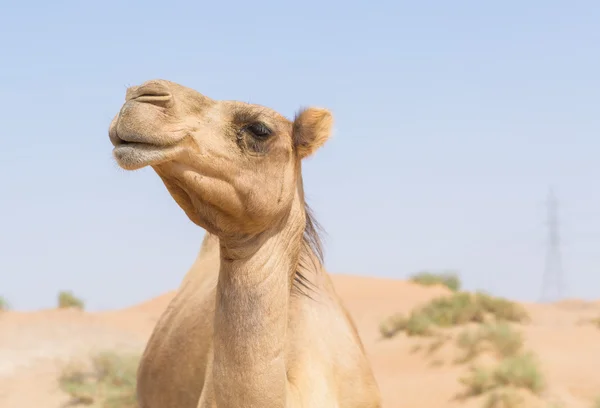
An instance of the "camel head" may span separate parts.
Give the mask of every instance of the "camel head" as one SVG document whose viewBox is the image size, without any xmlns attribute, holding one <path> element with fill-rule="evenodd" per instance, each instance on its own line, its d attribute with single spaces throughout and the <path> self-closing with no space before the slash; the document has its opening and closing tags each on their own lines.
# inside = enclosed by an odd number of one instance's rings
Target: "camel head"
<svg viewBox="0 0 600 408">
<path fill-rule="evenodd" d="M 194 223 L 219 236 L 255 234 L 262 232 L 289 212 L 295 198 L 302 195 L 301 160 L 315 152 L 329 137 L 333 120 L 329 111 L 316 108 L 303 109 L 292 122 L 270 108 L 234 101 L 214 100 L 194 90 L 172 82 L 163 80 L 154 80 L 127 89 L 124 105 L 110 124 L 109 137 L 114 147 L 113 154 L 119 166 L 129 171 L 151 166 L 161 178 L 171 195 Z"/>
</svg>

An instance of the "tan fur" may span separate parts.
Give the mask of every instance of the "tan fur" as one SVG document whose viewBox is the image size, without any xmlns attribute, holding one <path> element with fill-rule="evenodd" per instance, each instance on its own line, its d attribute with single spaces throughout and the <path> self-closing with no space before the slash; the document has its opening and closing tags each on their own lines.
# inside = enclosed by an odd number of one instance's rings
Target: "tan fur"
<svg viewBox="0 0 600 408">
<path fill-rule="evenodd" d="M 233 101 L 215 101 L 189 88 L 164 80 L 154 80 L 128 89 L 125 104 L 110 125 L 109 135 L 114 147 L 113 153 L 120 167 L 130 170 L 151 166 L 161 178 L 171 195 L 192 221 L 207 230 L 198 258 L 184 279 L 175 297 L 157 324 L 146 348 L 138 373 L 138 395 L 141 408 L 296 408 L 303 407 L 376 408 L 381 406 L 379 390 L 355 327 L 321 262 L 320 245 L 314 222 L 305 204 L 301 172 L 301 159 L 312 154 L 325 143 L 331 132 L 332 116 L 326 109 L 306 108 L 291 122 L 271 109 Z"/>
<path fill-rule="evenodd" d="M 330 136 L 333 122 L 333 118 L 330 112 L 324 109 L 313 108 L 309 108 L 301 111 L 296 117 L 294 121 L 293 132 L 294 139 L 300 159 L 310 156 L 324 144 Z"/>
</svg>

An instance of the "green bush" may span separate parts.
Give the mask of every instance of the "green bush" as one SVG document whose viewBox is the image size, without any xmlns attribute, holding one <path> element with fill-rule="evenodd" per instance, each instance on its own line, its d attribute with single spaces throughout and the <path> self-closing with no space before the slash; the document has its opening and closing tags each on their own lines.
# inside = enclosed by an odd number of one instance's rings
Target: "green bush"
<svg viewBox="0 0 600 408">
<path fill-rule="evenodd" d="M 406 317 L 401 314 L 396 314 L 391 316 L 386 319 L 381 323 L 379 328 L 380 332 L 384 338 L 390 338 L 394 336 L 398 331 L 404 330 L 407 320 Z"/>
<path fill-rule="evenodd" d="M 490 295 L 484 292 L 477 292 L 475 295 L 476 301 L 485 312 L 495 316 L 496 319 L 512 322 L 526 322 L 530 319 L 524 308 L 520 305 L 507 299 Z"/>
<path fill-rule="evenodd" d="M 111 352 L 102 352 L 92 358 L 92 367 L 90 371 L 75 365 L 70 365 L 65 368 L 59 379 L 59 387 L 72 398 L 70 405 L 95 405 L 105 408 L 138 408 L 136 393 L 136 378 L 140 357 L 136 355 L 122 355 Z"/>
<path fill-rule="evenodd" d="M 500 358 L 506 358 L 516 355 L 521 351 L 524 341 L 521 333 L 512 329 L 510 325 L 505 322 L 501 322 L 493 324 L 487 324 L 482 327 L 481 333 L 481 337 L 492 345 L 496 354 Z"/>
<path fill-rule="evenodd" d="M 380 327 L 381 334 L 386 338 L 393 337 L 398 331 L 404 331 L 410 336 L 427 336 L 433 333 L 435 327 L 447 328 L 472 323 L 482 323 L 489 319 L 493 319 L 497 321 L 526 322 L 529 318 L 524 308 L 514 302 L 482 293 L 471 294 L 466 292 L 456 292 L 450 295 L 438 297 L 427 304 L 412 311 L 408 317 L 397 314 L 385 320 Z"/>
<path fill-rule="evenodd" d="M 502 360 L 494 372 L 494 382 L 500 386 L 509 386 L 528 389 L 535 394 L 539 394 L 544 389 L 544 379 L 539 369 L 535 356 L 531 353 L 521 353 Z"/>
<path fill-rule="evenodd" d="M 416 274 L 410 277 L 410 281 L 423 285 L 427 286 L 438 285 L 442 285 L 448 288 L 453 291 L 458 291 L 461 286 L 461 282 L 458 274 L 451 272 L 438 273 L 426 272 L 425 271 Z"/>
<path fill-rule="evenodd" d="M 466 388 L 464 395 L 465 397 L 481 395 L 494 388 L 495 385 L 493 381 L 493 373 L 489 369 L 481 367 L 472 367 L 468 375 L 459 379 L 459 380 Z"/>
<path fill-rule="evenodd" d="M 511 389 L 507 389 L 505 390 L 493 391 L 488 397 L 484 403 L 483 408 L 524 408 L 524 400 L 515 390 Z"/>
<path fill-rule="evenodd" d="M 473 330 L 465 330 L 458 335 L 456 342 L 459 349 L 462 350 L 462 356 L 457 359 L 457 363 L 464 363 L 470 361 L 483 351 L 490 349 L 499 358 L 504 358 L 516 355 L 521 351 L 523 344 L 523 339 L 521 333 L 512 329 L 508 323 L 504 322 L 496 322 L 494 323 L 487 323 Z"/>
<path fill-rule="evenodd" d="M 84 309 L 84 302 L 80 299 L 75 296 L 69 291 L 61 291 L 58 295 L 58 308 L 71 308 Z"/>
<path fill-rule="evenodd" d="M 492 368 L 472 367 L 468 375 L 459 380 L 466 388 L 464 396 L 476 396 L 499 388 L 526 389 L 535 394 L 539 394 L 544 388 L 544 378 L 540 371 L 535 358 L 532 353 L 519 353 L 519 354 L 509 357 L 501 361 L 497 366 Z"/>
<path fill-rule="evenodd" d="M 6 299 L 5 298 L 0 296 L 0 312 L 3 311 L 8 310 L 10 307 Z"/>
</svg>

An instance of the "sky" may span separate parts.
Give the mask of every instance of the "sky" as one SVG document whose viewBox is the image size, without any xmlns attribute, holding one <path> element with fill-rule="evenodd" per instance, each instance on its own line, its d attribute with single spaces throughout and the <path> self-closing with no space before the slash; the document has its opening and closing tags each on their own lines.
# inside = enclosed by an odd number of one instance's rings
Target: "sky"
<svg viewBox="0 0 600 408">
<path fill-rule="evenodd" d="M 15 310 L 33 310 L 55 306 L 59 290 L 70 290 L 85 300 L 90 311 L 126 307 L 176 288 L 196 257 L 204 232 L 187 219 L 151 168 L 129 173 L 119 168 L 112 158 L 107 126 L 123 104 L 126 87 L 156 78 L 171 79 L 216 99 L 234 99 L 268 106 L 291 118 L 301 106 L 329 107 L 336 118 L 333 138 L 302 166 L 307 197 L 325 231 L 326 268 L 331 272 L 403 279 L 420 270 L 458 270 L 467 290 L 479 289 L 514 299 L 536 301 L 540 295 L 547 246 L 546 197 L 551 185 L 558 197 L 566 296 L 600 300 L 600 113 L 600 3 L 595 1 L 460 1 L 298 2 L 103 1 L 99 2 L 3 0 L 0 22 L 0 293 Z"/>
</svg>

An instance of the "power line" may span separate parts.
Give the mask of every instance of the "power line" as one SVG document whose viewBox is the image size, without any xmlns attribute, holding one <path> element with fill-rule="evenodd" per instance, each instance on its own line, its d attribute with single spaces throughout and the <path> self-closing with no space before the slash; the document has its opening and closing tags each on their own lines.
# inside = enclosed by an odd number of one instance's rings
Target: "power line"
<svg viewBox="0 0 600 408">
<path fill-rule="evenodd" d="M 541 302 L 549 302 L 561 300 L 564 296 L 565 286 L 561 253 L 560 234 L 558 212 L 558 201 L 552 189 L 550 188 L 547 201 L 547 213 L 548 237 L 546 259 L 542 285 Z"/>
</svg>

